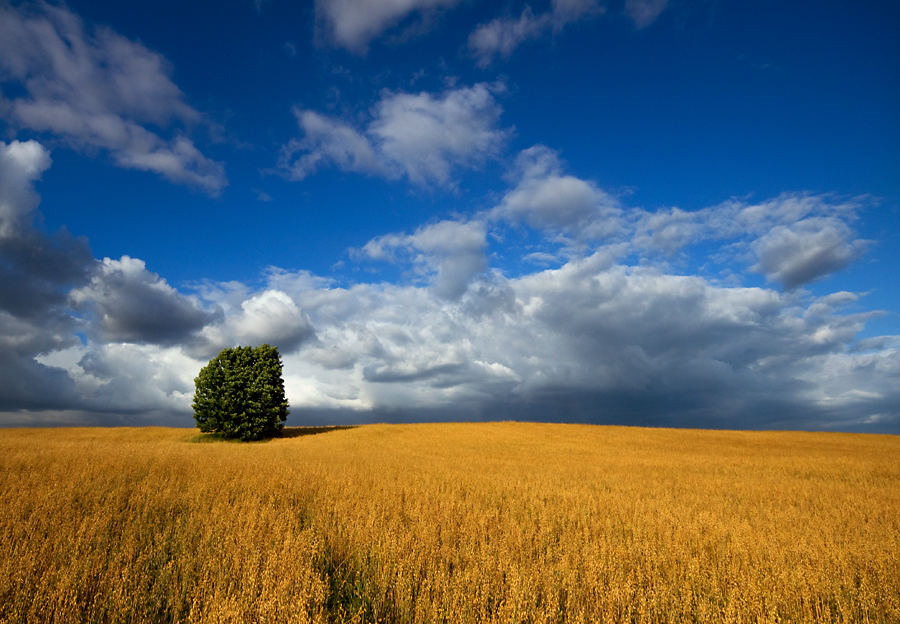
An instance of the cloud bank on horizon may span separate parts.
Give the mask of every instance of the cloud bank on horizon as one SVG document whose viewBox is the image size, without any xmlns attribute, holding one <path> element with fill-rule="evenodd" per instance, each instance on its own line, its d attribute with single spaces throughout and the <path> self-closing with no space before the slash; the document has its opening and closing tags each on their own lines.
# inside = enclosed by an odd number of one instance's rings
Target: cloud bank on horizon
<svg viewBox="0 0 900 624">
<path fill-rule="evenodd" d="M 869 192 L 783 188 L 767 197 L 733 196 L 696 208 L 639 205 L 632 189 L 601 183 L 601 175 L 579 175 L 580 151 L 570 160 L 558 146 L 532 139 L 520 95 L 515 59 L 537 48 L 547 56 L 568 37 L 615 22 L 618 37 L 642 38 L 678 9 L 665 0 L 562 0 L 479 14 L 456 0 L 317 0 L 308 27 L 309 66 L 319 64 L 328 95 L 319 101 L 297 98 L 280 109 L 280 133 L 267 126 L 258 144 L 243 137 L 254 132 L 228 116 L 202 112 L 189 87 L 175 85 L 180 66 L 138 38 L 85 19 L 67 4 L 0 2 L 0 169 L 0 425 L 167 424 L 189 426 L 194 376 L 220 349 L 240 344 L 273 343 L 282 353 L 292 424 L 391 421 L 509 419 L 695 427 L 831 429 L 900 433 L 900 336 L 867 333 L 866 326 L 898 312 L 869 306 L 867 289 L 836 287 L 838 277 L 878 257 L 884 243 L 860 225 L 884 209 L 885 199 Z M 227 207 L 254 203 L 246 197 L 230 200 L 237 186 L 273 205 L 281 193 L 366 185 L 351 201 L 360 227 L 331 270 L 278 266 L 258 241 L 257 279 L 183 271 L 174 283 L 133 253 L 97 258 L 88 239 L 46 224 L 58 204 L 48 202 L 57 168 L 96 166 L 103 176 L 127 175 L 178 200 L 158 213 L 176 228 L 195 205 Z M 380 64 L 456 28 L 453 49 L 435 49 L 431 88 L 422 72 L 397 63 L 392 84 Z M 321 218 L 321 233 L 355 227 L 341 217 Z M 241 248 L 204 247 L 198 234 L 199 253 L 241 255 Z M 285 64 L 308 48 L 282 41 Z M 418 214 L 391 217 L 399 202 L 423 207 Z M 246 3 L 262 17 L 278 3 Z M 370 80 L 366 97 L 356 97 L 355 85 Z M 252 207 L 244 237 L 253 240 Z M 895 266 L 881 269 L 888 288 Z M 78 186 L 66 194 L 77 205 Z M 353 76 L 335 59 L 357 68 Z"/>
</svg>

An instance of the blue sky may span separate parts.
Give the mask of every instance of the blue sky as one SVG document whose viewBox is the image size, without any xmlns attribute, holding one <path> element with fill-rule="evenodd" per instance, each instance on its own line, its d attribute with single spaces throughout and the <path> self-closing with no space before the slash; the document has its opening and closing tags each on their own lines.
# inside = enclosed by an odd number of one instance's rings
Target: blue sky
<svg viewBox="0 0 900 624">
<path fill-rule="evenodd" d="M 281 348 L 293 424 L 386 421 L 519 419 L 691 427 L 772 428 L 900 432 L 900 301 L 895 274 L 900 262 L 900 48 L 894 35 L 900 12 L 895 3 L 563 0 L 546 3 L 410 0 L 388 4 L 372 0 L 137 2 L 0 3 L 0 425 L 191 424 L 192 377 L 221 347 L 268 342 Z"/>
</svg>

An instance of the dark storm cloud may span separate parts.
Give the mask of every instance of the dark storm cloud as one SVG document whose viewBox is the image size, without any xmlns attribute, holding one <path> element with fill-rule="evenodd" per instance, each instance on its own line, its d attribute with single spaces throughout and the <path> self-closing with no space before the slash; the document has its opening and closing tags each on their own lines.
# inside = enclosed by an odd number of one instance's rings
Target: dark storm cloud
<svg viewBox="0 0 900 624">
<path fill-rule="evenodd" d="M 85 238 L 74 238 L 65 229 L 49 235 L 36 229 L 34 225 L 39 199 L 31 186 L 50 165 L 49 153 L 35 141 L 23 142 L 14 141 L 8 145 L 0 142 L 0 309 L 16 317 L 36 317 L 55 313 L 65 304 L 66 290 L 72 286 L 84 283 L 96 263 Z"/>
<path fill-rule="evenodd" d="M 86 239 L 72 237 L 65 229 L 48 236 L 32 229 L 17 236 L 0 238 L 0 308 L 17 317 L 32 317 L 46 315 L 65 306 L 67 288 L 86 283 L 96 264 Z"/>
<path fill-rule="evenodd" d="M 23 409 L 66 409 L 78 404 L 80 398 L 76 391 L 74 383 L 65 370 L 46 366 L 34 360 L 35 353 L 2 344 L 0 350 L 0 412 Z M 7 324 L 0 320 L 0 333 L 8 330 Z"/>
<path fill-rule="evenodd" d="M 103 342 L 128 342 L 162 344 L 180 344 L 208 324 L 223 319 L 220 307 L 209 311 L 201 308 L 197 300 L 183 295 L 156 274 L 147 270 L 143 261 L 124 256 L 119 260 L 104 259 L 97 267 L 89 284 L 72 292 L 70 296 L 74 309 L 93 314 L 92 332 Z"/>
<path fill-rule="evenodd" d="M 52 368 L 38 362 L 35 357 L 72 346 L 78 342 L 73 333 L 80 325 L 66 310 L 67 289 L 86 281 L 95 263 L 86 240 L 73 238 L 66 230 L 49 235 L 33 228 L 38 199 L 31 186 L 50 165 L 49 155 L 37 142 L 14 142 L 10 144 L 0 143 L 0 380 L 0 405 L 6 409 L 64 407 L 77 400 L 73 381 L 62 369 Z"/>
</svg>

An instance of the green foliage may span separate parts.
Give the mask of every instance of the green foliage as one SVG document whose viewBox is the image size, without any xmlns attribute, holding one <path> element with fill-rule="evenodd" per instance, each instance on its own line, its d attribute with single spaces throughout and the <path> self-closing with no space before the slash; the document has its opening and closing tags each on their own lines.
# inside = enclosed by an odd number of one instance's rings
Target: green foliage
<svg viewBox="0 0 900 624">
<path fill-rule="evenodd" d="M 288 414 L 288 403 L 285 397 L 281 358 L 276 347 L 265 344 L 257 347 L 238 347 L 223 350 L 203 368 L 195 379 L 195 393 L 193 402 L 194 416 L 200 431 L 206 433 L 216 433 L 225 438 L 238 438 L 245 441 L 257 440 L 277 434 L 283 427 Z"/>
</svg>

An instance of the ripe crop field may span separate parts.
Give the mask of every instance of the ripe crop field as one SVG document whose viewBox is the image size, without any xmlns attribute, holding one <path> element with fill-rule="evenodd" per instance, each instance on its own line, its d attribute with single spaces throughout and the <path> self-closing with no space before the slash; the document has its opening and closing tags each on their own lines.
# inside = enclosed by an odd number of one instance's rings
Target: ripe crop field
<svg viewBox="0 0 900 624">
<path fill-rule="evenodd" d="M 194 431 L 180 429 L 56 429 L 0 430 L 0 622 L 729 622 L 900 622 L 900 437 L 827 433 L 697 431 L 514 423 L 375 425 L 332 430 L 292 429 L 283 438 L 261 443 L 199 443 Z"/>
</svg>

